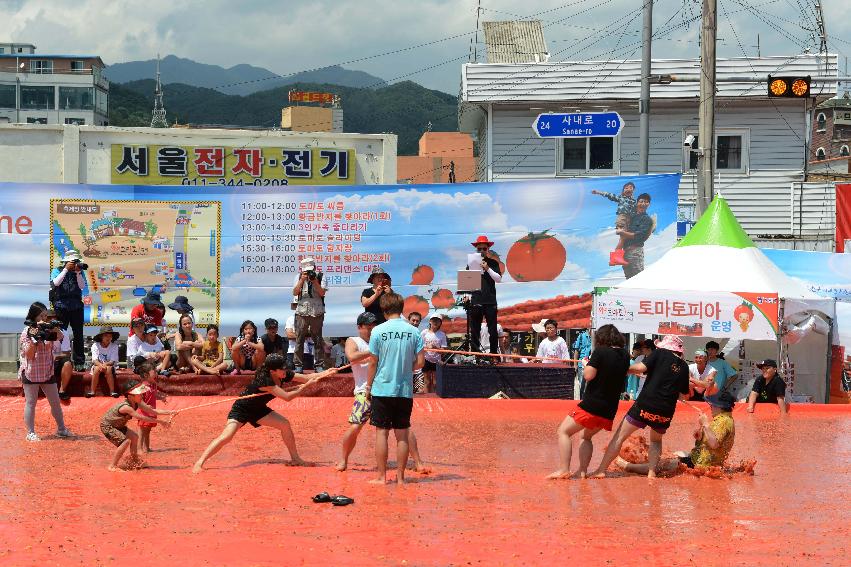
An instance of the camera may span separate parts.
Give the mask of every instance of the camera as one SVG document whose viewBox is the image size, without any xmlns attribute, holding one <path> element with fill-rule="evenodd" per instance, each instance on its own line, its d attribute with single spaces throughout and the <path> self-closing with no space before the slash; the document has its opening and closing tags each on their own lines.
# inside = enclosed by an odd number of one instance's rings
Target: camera
<svg viewBox="0 0 851 567">
<path fill-rule="evenodd" d="M 76 260 L 72 260 L 72 263 L 78 266 L 80 270 L 84 270 L 82 271 L 88 270 L 89 266 L 85 263 L 78 259 L 74 259 Z"/>
<path fill-rule="evenodd" d="M 309 279 L 316 279 L 317 273 L 315 270 L 308 270 L 304 273 L 308 276 Z"/>
<path fill-rule="evenodd" d="M 35 322 L 29 320 L 24 322 L 28 327 L 32 327 L 36 329 L 36 332 L 31 335 L 34 340 L 42 342 L 49 341 L 54 341 L 58 340 L 57 329 L 62 327 L 62 322 L 57 320 L 46 322 Z"/>
</svg>

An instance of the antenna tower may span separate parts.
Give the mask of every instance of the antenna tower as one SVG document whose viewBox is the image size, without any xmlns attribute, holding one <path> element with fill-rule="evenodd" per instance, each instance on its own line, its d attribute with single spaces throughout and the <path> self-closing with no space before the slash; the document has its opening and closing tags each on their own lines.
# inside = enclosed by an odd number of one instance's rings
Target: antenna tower
<svg viewBox="0 0 851 567">
<path fill-rule="evenodd" d="M 160 77 L 160 71 L 159 66 L 160 62 L 160 58 L 158 53 L 157 59 L 156 83 L 154 105 L 152 116 L 151 127 L 169 128 L 166 118 L 166 111 L 163 102 L 163 94 Z"/>
</svg>

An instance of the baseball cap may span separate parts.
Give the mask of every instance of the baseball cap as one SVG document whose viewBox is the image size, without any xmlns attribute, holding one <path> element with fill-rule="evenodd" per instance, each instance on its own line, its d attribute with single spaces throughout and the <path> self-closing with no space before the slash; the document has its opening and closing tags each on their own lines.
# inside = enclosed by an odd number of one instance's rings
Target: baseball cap
<svg viewBox="0 0 851 567">
<path fill-rule="evenodd" d="M 145 328 L 144 333 L 147 334 L 153 332 L 158 332 L 159 330 L 158 326 L 152 325 L 147 325 Z"/>
<path fill-rule="evenodd" d="M 761 361 L 760 361 L 756 366 L 761 369 L 764 367 L 772 367 L 777 368 L 777 363 L 775 360 L 771 359 L 765 359 Z"/>
</svg>

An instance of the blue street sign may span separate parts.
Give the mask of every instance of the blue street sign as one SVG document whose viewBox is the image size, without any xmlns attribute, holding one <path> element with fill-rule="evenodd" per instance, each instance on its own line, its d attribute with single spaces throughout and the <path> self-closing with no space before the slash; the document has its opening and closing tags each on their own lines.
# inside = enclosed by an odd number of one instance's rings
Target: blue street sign
<svg viewBox="0 0 851 567">
<path fill-rule="evenodd" d="M 586 112 L 584 113 L 556 114 L 549 113 L 538 115 L 532 125 L 534 130 L 539 137 L 544 138 L 601 137 L 617 137 L 623 127 L 623 121 L 617 112 Z"/>
</svg>

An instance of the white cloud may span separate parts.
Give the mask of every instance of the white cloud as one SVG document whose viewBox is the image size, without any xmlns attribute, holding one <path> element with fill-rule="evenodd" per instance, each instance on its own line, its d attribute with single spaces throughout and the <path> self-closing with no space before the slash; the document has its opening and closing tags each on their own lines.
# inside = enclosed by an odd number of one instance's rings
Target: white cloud
<svg viewBox="0 0 851 567">
<path fill-rule="evenodd" d="M 424 0 L 420 2 L 399 2 L 395 0 L 295 0 L 285 3 L 267 0 L 237 3 L 214 0 L 202 2 L 174 2 L 170 0 L 151 0 L 141 3 L 89 0 L 63 4 L 50 0 L 0 1 L 0 17 L 6 32 L 0 41 L 35 42 L 42 53 L 99 54 L 107 63 L 154 58 L 157 52 L 176 55 L 226 67 L 247 62 L 283 74 L 365 58 L 347 65 L 389 79 L 404 77 L 455 94 L 460 82 L 460 65 L 466 61 L 476 29 L 476 5 L 468 0 Z M 584 2 L 559 3 L 557 7 L 549 0 L 528 0 L 520 4 L 512 0 L 490 0 L 483 4 L 482 21 L 535 17 L 541 19 L 553 61 L 585 59 L 637 57 L 641 23 L 640 4 L 633 0 L 617 0 L 592 6 Z M 755 31 L 766 29 L 768 18 L 787 33 L 764 33 L 761 37 L 762 55 L 785 55 L 802 52 L 802 47 L 787 40 L 786 34 L 816 49 L 808 29 L 814 26 L 811 13 L 805 21 L 792 2 L 761 2 L 746 10 L 734 5 L 719 6 L 719 56 L 755 55 Z M 699 4 L 677 0 L 657 0 L 654 21 L 658 36 L 654 40 L 654 54 L 670 57 L 698 57 L 698 19 L 684 28 L 677 25 L 699 15 Z M 851 19 L 845 17 L 845 2 L 826 2 L 825 17 L 829 23 L 831 52 L 845 51 L 851 37 Z M 483 60 L 482 34 L 479 30 L 478 59 Z M 381 57 L 370 57 L 392 51 L 399 52 Z M 731 19 L 737 33 L 733 34 L 727 17 Z"/>
</svg>

